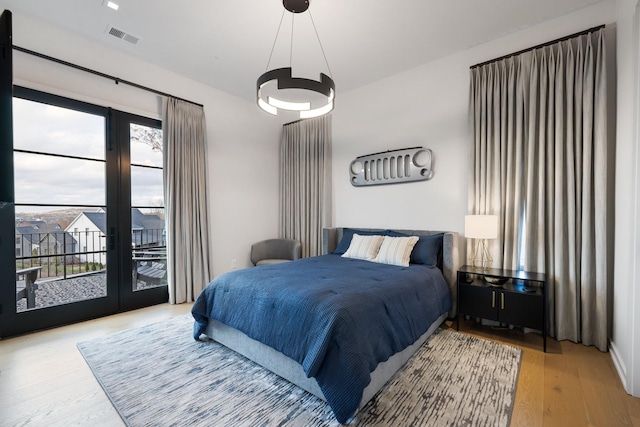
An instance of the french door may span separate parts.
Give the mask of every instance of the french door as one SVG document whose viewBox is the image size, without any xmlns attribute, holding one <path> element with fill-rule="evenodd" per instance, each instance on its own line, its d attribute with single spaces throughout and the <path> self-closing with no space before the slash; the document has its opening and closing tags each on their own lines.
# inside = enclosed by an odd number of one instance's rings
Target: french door
<svg viewBox="0 0 640 427">
<path fill-rule="evenodd" d="M 0 295 L 0 336 L 7 336 L 101 316 L 167 301 L 166 260 L 162 179 L 162 136 L 159 121 L 16 86 L 13 95 L 13 142 L 11 152 L 3 151 L 3 157 L 11 155 L 13 175 L 5 187 L 10 187 L 13 202 L 12 235 L 5 237 L 9 218 L 2 216 L 2 238 L 15 238 L 12 269 L 2 268 Z"/>
<path fill-rule="evenodd" d="M 120 306 L 122 310 L 129 310 L 168 301 L 166 254 L 166 232 L 164 218 L 163 162 L 161 121 L 121 112 L 116 112 L 114 119 L 119 161 L 118 177 L 119 183 L 117 200 L 114 204 L 118 206 L 117 216 L 121 219 L 118 229 L 120 234 L 118 251 L 121 276 L 119 282 Z"/>
</svg>

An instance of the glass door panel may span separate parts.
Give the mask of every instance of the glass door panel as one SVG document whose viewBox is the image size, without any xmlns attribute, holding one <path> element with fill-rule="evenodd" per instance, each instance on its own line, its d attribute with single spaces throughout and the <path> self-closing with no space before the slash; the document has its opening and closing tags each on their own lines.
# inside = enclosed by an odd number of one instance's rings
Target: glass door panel
<svg viewBox="0 0 640 427">
<path fill-rule="evenodd" d="M 14 97 L 14 151 L 16 306 L 18 312 L 68 304 L 107 296 L 106 209 L 106 116 L 99 115 Z"/>
<path fill-rule="evenodd" d="M 132 229 L 132 284 L 134 292 L 154 287 L 167 285 L 166 252 L 166 235 L 164 223 L 164 209 L 162 133 L 161 129 L 136 123 L 130 123 L 129 131 L 130 137 L 130 157 Z"/>
</svg>

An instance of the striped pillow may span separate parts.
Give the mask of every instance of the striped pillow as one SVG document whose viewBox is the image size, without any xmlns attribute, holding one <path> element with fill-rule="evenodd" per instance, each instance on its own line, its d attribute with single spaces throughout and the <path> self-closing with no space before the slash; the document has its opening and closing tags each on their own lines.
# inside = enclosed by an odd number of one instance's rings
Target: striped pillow
<svg viewBox="0 0 640 427">
<path fill-rule="evenodd" d="M 401 237 L 395 237 L 385 236 L 374 262 L 408 267 L 410 259 L 411 253 L 419 238 L 417 236 Z"/>
<path fill-rule="evenodd" d="M 351 242 L 346 252 L 341 256 L 343 257 L 368 260 L 373 260 L 377 254 L 381 244 L 384 240 L 384 236 L 376 235 L 372 235 L 362 236 L 358 234 L 353 234 Z"/>
</svg>

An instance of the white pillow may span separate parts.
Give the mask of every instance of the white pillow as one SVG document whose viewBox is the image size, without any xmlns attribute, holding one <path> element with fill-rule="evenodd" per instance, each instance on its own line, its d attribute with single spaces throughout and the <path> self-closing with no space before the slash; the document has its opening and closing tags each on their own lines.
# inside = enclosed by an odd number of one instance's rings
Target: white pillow
<svg viewBox="0 0 640 427">
<path fill-rule="evenodd" d="M 401 266 L 408 267 L 410 260 L 410 256 L 413 249 L 418 240 L 418 236 L 398 237 L 385 236 L 374 262 L 382 263 Z"/>
<path fill-rule="evenodd" d="M 351 242 L 347 251 L 341 256 L 343 257 L 368 260 L 373 260 L 377 254 L 381 244 L 384 240 L 384 236 L 376 235 L 364 235 L 353 234 Z"/>
</svg>

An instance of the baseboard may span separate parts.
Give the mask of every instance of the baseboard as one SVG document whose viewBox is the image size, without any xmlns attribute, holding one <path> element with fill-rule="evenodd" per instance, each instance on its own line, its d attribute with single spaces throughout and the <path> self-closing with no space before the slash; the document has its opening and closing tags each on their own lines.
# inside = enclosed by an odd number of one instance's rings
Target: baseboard
<svg viewBox="0 0 640 427">
<path fill-rule="evenodd" d="M 621 380 L 624 389 L 627 393 L 631 394 L 628 388 L 627 383 L 627 370 L 625 365 L 623 361 L 620 357 L 617 348 L 611 340 L 609 343 L 609 351 L 611 355 L 612 361 L 617 372 Z"/>
</svg>

